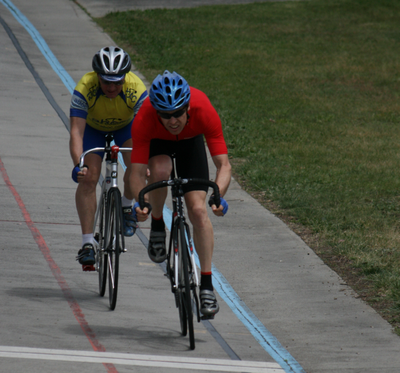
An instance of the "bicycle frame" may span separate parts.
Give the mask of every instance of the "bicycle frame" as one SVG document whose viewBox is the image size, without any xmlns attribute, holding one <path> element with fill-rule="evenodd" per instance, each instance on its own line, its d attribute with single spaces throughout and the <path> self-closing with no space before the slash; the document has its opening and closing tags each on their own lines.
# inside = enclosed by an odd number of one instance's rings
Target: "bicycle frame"
<svg viewBox="0 0 400 373">
<path fill-rule="evenodd" d="M 197 287 L 200 285 L 197 269 L 194 256 L 193 243 L 190 233 L 189 225 L 187 224 L 184 213 L 184 208 L 182 184 L 174 184 L 171 189 L 173 209 L 173 217 L 170 232 L 172 232 L 180 226 L 184 227 L 186 238 L 189 256 L 194 277 L 194 286 Z M 169 251 L 168 260 L 169 262 L 171 254 L 171 246 L 174 250 L 175 263 L 178 263 L 179 250 L 178 239 L 178 234 L 171 234 L 170 239 L 170 247 Z M 172 286 L 173 292 L 177 289 L 179 282 L 178 278 L 179 274 L 178 270 L 179 270 L 178 266 L 175 266 L 174 279 Z M 175 242 L 171 242 L 173 238 Z M 175 180 L 175 174 L 174 177 Z"/>
<path fill-rule="evenodd" d="M 184 193 L 182 189 L 182 185 L 187 184 L 197 184 L 209 186 L 214 189 L 214 198 L 217 208 L 220 204 L 220 196 L 218 187 L 213 181 L 194 178 L 190 179 L 183 179 L 175 177 L 176 176 L 173 172 L 173 178 L 169 180 L 164 180 L 148 185 L 144 188 L 143 188 L 139 194 L 139 204 L 142 209 L 144 208 L 144 195 L 153 190 L 164 187 L 171 187 L 173 211 L 173 217 L 170 231 L 171 233 L 170 241 L 174 235 L 172 233 L 174 228 L 179 226 L 180 220 L 184 224 L 192 267 L 196 269 L 194 257 L 193 241 L 190 235 L 190 230 L 185 218 L 184 211 L 184 202 L 183 204 Z M 196 270 L 195 280 L 197 287 L 199 283 L 199 279 Z M 177 272 L 174 276 L 175 285 L 178 282 Z M 176 251 L 173 255 L 177 255 Z M 172 288 L 176 289 L 176 285 Z"/>
</svg>

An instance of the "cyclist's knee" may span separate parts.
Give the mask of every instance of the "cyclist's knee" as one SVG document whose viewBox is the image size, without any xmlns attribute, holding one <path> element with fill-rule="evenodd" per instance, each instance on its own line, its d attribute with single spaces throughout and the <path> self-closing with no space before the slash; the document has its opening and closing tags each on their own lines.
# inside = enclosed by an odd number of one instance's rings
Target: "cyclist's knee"
<svg viewBox="0 0 400 373">
<path fill-rule="evenodd" d="M 95 191 L 96 189 L 97 184 L 98 180 L 91 175 L 89 173 L 79 184 L 78 189 L 83 193 L 89 193 Z"/>
<path fill-rule="evenodd" d="M 164 180 L 168 180 L 171 174 L 172 170 L 172 163 L 170 157 L 165 155 L 161 155 L 150 158 L 149 162 L 150 176 L 150 182 L 154 182 Z"/>
<path fill-rule="evenodd" d="M 189 218 L 192 224 L 192 225 L 196 226 L 200 228 L 207 227 L 210 222 L 207 212 L 206 207 L 201 204 L 195 204 L 191 206 L 190 205 L 190 209 L 188 206 L 188 212 Z"/>
<path fill-rule="evenodd" d="M 150 171 L 150 178 L 151 182 L 154 182 L 164 180 L 168 180 L 170 176 L 171 172 L 171 170 L 162 167 L 154 166 L 156 167 L 153 166 Z"/>
</svg>

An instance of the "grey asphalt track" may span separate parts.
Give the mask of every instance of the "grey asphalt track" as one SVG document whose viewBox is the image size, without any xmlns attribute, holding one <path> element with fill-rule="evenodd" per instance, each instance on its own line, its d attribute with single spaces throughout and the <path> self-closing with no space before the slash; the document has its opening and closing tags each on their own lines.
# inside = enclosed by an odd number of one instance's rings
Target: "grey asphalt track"
<svg viewBox="0 0 400 373">
<path fill-rule="evenodd" d="M 70 91 L 52 68 L 33 38 L 10 10 L 10 4 L 16 7 L 37 30 L 59 62 L 76 83 L 90 68 L 92 56 L 100 47 L 114 43 L 77 4 L 69 0 L 0 0 L 0 16 L 4 23 L 0 27 L 0 62 L 1 80 L 0 101 L 0 253 L 1 293 L 0 372 L 181 372 L 214 371 L 215 366 L 207 365 L 210 359 L 216 359 L 225 371 L 251 371 L 236 359 L 251 363 L 262 362 L 269 365 L 254 368 L 256 372 L 281 372 L 286 371 L 314 373 L 400 373 L 400 339 L 393 333 L 389 324 L 354 294 L 341 278 L 324 264 L 305 243 L 278 219 L 242 190 L 233 179 L 227 197 L 230 212 L 223 218 L 211 217 L 215 228 L 216 246 L 213 264 L 261 324 L 279 343 L 286 352 L 299 364 L 290 371 L 279 359 L 275 360 L 243 324 L 243 319 L 232 311 L 223 294 L 219 294 L 221 311 L 212 324 L 216 331 L 213 335 L 205 324 L 196 324 L 196 350 L 189 351 L 187 338 L 179 336 L 179 322 L 168 283 L 159 267 L 150 262 L 143 244 L 137 235 L 128 240 L 128 252 L 122 256 L 120 290 L 116 311 L 108 311 L 108 301 L 98 296 L 96 274 L 82 272 L 74 259 L 80 244 L 80 231 L 74 204 L 75 185 L 70 177 L 72 166 L 68 149 L 68 132 L 61 118 L 69 113 Z M 207 1 L 131 1 L 79 0 L 91 16 L 101 16 L 110 11 L 146 6 L 167 7 L 208 5 Z M 25 56 L 21 56 L 6 27 L 12 32 Z M 41 88 L 40 80 L 54 101 L 53 107 Z M 30 62 L 39 79 L 34 78 L 25 61 Z M 141 227 L 144 236 L 148 236 L 148 224 Z M 187 357 L 198 366 L 188 366 Z M 236 2 L 214 1 L 223 4 Z"/>
</svg>

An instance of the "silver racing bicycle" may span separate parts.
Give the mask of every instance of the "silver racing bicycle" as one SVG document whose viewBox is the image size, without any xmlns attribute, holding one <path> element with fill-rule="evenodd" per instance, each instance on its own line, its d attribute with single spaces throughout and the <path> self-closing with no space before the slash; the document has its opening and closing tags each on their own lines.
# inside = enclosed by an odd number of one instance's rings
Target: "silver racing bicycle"
<svg viewBox="0 0 400 373">
<path fill-rule="evenodd" d="M 121 193 L 118 187 L 118 156 L 120 152 L 130 152 L 133 148 L 123 148 L 115 145 L 111 145 L 113 138 L 113 134 L 106 134 L 106 147 L 99 147 L 87 150 L 81 155 L 79 167 L 82 168 L 84 164 L 84 159 L 87 154 L 97 152 L 105 152 L 105 176 L 100 178 L 101 192 L 96 212 L 93 230 L 94 236 L 95 264 L 91 266 L 83 266 L 83 271 L 98 271 L 99 291 L 100 296 L 104 296 L 106 290 L 107 276 L 109 281 L 109 306 L 111 310 L 115 309 L 117 300 L 119 269 L 119 258 L 120 254 L 126 251 L 123 230 L 123 219 L 121 201 Z"/>
</svg>

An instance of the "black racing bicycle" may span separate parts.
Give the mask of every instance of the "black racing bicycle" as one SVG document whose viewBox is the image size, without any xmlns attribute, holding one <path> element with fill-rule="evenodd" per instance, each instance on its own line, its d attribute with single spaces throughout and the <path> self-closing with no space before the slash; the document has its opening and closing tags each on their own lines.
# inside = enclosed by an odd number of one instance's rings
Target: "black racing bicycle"
<svg viewBox="0 0 400 373">
<path fill-rule="evenodd" d="M 123 219 L 121 201 L 121 193 L 118 187 L 118 156 L 120 152 L 127 152 L 132 150 L 132 148 L 121 148 L 115 145 L 111 145 L 113 138 L 113 134 L 109 133 L 105 135 L 106 141 L 106 146 L 90 149 L 83 153 L 80 158 L 80 167 L 82 168 L 84 164 L 84 158 L 89 153 L 100 152 L 104 152 L 106 156 L 105 163 L 105 177 L 100 179 L 101 192 L 96 212 L 93 230 L 94 234 L 95 262 L 95 266 L 83 266 L 83 271 L 98 271 L 99 291 L 100 296 L 104 296 L 106 290 L 107 276 L 109 283 L 109 305 L 111 310 L 115 310 L 117 299 L 119 271 L 119 257 L 121 253 L 126 251 L 123 230 Z"/>
<path fill-rule="evenodd" d="M 174 294 L 176 307 L 178 308 L 182 335 L 186 336 L 189 329 L 190 349 L 195 349 L 194 325 L 193 320 L 193 307 L 196 308 L 197 321 L 213 318 L 213 316 L 200 316 L 199 299 L 197 293 L 197 288 L 199 285 L 199 279 L 195 262 L 193 243 L 190 233 L 189 226 L 185 219 L 183 202 L 184 198 L 183 185 L 204 185 L 212 188 L 214 192 L 214 200 L 217 207 L 220 205 L 220 194 L 217 184 L 209 180 L 200 179 L 194 178 L 184 179 L 177 177 L 175 172 L 176 168 L 176 161 L 173 155 L 174 166 L 170 180 L 161 181 L 148 185 L 139 192 L 139 205 L 142 210 L 145 206 L 144 195 L 156 189 L 166 187 L 171 187 L 172 202 L 173 210 L 173 217 L 170 230 L 170 236 L 168 253 L 167 258 L 167 276 L 170 280 L 172 293 Z"/>
</svg>

